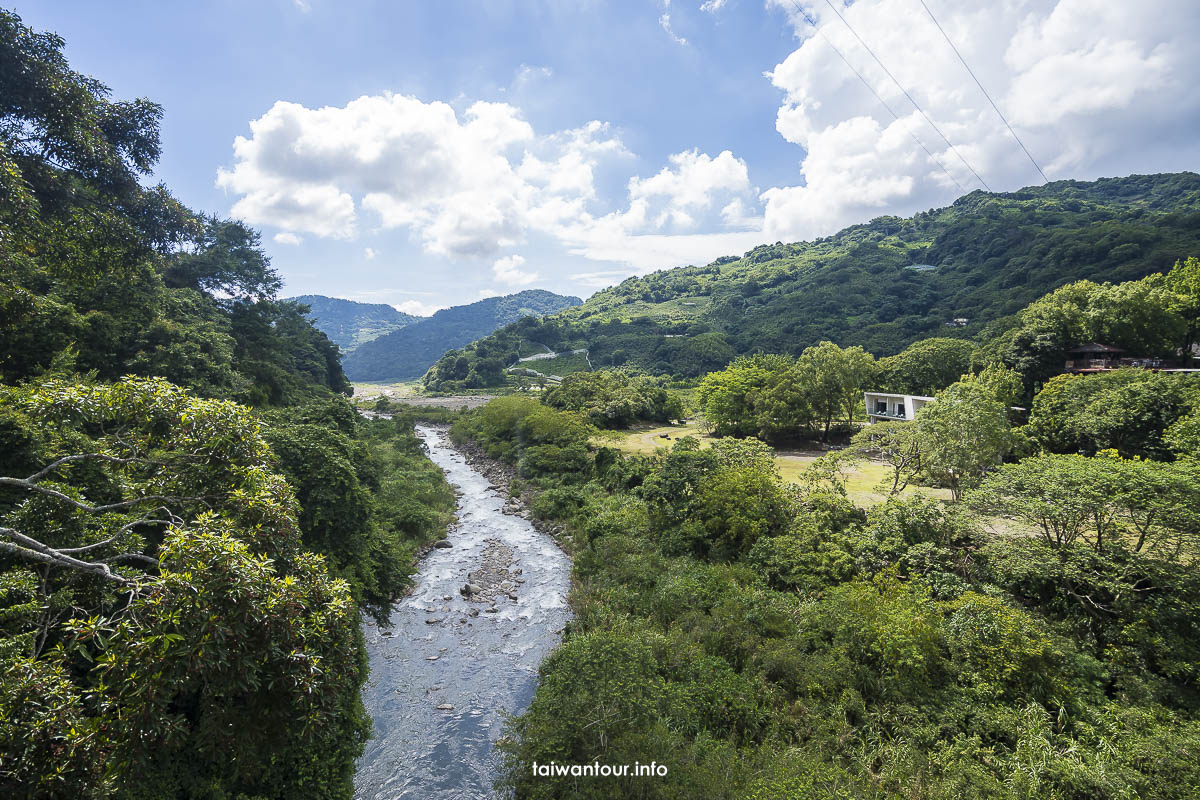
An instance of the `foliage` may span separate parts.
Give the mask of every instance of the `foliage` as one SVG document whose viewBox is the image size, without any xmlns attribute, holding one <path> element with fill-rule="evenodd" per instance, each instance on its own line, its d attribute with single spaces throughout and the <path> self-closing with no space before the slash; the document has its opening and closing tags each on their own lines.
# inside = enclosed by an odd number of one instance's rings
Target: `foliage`
<svg viewBox="0 0 1200 800">
<path fill-rule="evenodd" d="M 898 354 L 881 360 L 879 364 L 878 390 L 890 392 L 930 396 L 954 383 L 964 374 L 969 372 L 974 346 L 968 340 L 940 337 L 917 341 Z"/>
<path fill-rule="evenodd" d="M 329 401 L 349 390 L 335 345 L 304 318 L 302 306 L 275 299 L 281 282 L 260 246 L 260 234 L 240 223 L 190 212 L 161 187 L 143 184 L 158 158 L 160 107 L 146 100 L 113 101 L 104 85 L 69 69 L 60 37 L 29 30 L 11 11 L 0 10 L 0 793 L 15 798 L 350 798 L 356 759 L 370 728 L 359 695 L 367 670 L 356 599 L 380 617 L 402 585 L 413 551 L 443 527 L 454 500 L 440 473 L 424 456 L 410 426 L 360 422 L 348 403 Z M 293 406 L 287 415 L 270 413 L 271 406 Z M 258 405 L 258 414 L 230 399 Z"/>
<path fill-rule="evenodd" d="M 13 382 L 72 368 L 111 381 L 127 374 L 164 377 L 205 395 L 230 398 L 249 403 L 283 405 L 348 389 L 335 346 L 303 319 L 296 307 L 273 299 L 281 282 L 259 245 L 259 234 L 238 222 L 194 214 L 178 203 L 163 187 L 145 188 L 141 182 L 159 157 L 159 107 L 147 100 L 112 101 L 105 86 L 68 68 L 61 38 L 28 29 L 12 12 L 0 11 L 0 169 L 5 185 L 0 214 L 0 381 Z"/>
<path fill-rule="evenodd" d="M 44 384 L 2 389 L 8 414 L 3 451 L 17 454 L 6 459 L 0 513 L 6 579 L 33 574 L 35 606 L 8 618 L 5 632 L 21 644 L 5 648 L 0 713 L 0 782 L 7 796 L 152 797 L 187 795 L 203 787 L 209 796 L 315 794 L 350 797 L 353 766 L 368 728 L 357 692 L 366 670 L 350 586 L 327 575 L 322 558 L 304 551 L 295 500 L 285 480 L 271 471 L 268 445 L 248 410 L 227 402 L 199 399 L 165 382 L 128 379 L 116 384 Z"/>
<path fill-rule="evenodd" d="M 705 416 L 718 435 L 758 435 L 769 440 L 795 439 L 819 434 L 827 441 L 835 420 L 850 428 L 861 406 L 862 390 L 874 381 L 875 359 L 859 347 L 841 348 L 831 342 L 823 342 L 806 350 L 798 357 L 762 355 L 739 358 L 724 370 L 706 375 L 699 385 L 698 400 Z"/>
<path fill-rule="evenodd" d="M 1196 612 L 1200 588 L 1190 564 L 1195 511 L 1193 464 L 1100 457 L 1040 456 L 1014 464 L 999 464 L 1011 436 L 1001 396 L 1013 389 L 1012 371 L 1001 368 L 951 385 L 912 422 L 869 426 L 858 442 L 899 451 L 909 442 L 927 445 L 937 468 L 913 467 L 924 479 L 958 480 L 960 492 L 979 481 L 968 503 L 948 504 L 918 495 L 893 498 L 864 514 L 843 497 L 817 488 L 783 487 L 775 476 L 770 449 L 756 439 L 721 438 L 705 449 L 686 436 L 653 456 L 625 456 L 607 447 L 596 452 L 593 474 L 537 477 L 545 492 L 534 507 L 575 530 L 573 623 L 560 650 L 543 664 L 534 703 L 514 722 L 506 751 L 506 785 L 529 797 L 896 797 L 923 786 L 930 796 L 1187 797 L 1200 781 L 1191 751 L 1200 743 L 1196 709 Z M 760 408 L 753 384 L 795 367 L 791 358 L 744 358 L 709 382 L 709 401 L 741 409 Z M 593 763 L 660 762 L 670 767 L 666 778 L 569 780 L 531 776 L 531 763 Z M 1081 534 L 1061 541 L 988 533 L 970 507 L 1031 523 L 1049 513 L 1083 518 Z M 515 457 L 529 442 L 522 420 L 537 414 L 532 398 L 502 398 L 488 414 L 489 449 Z M 1038 474 L 1037 483 L 1017 483 L 1020 471 Z"/>
<path fill-rule="evenodd" d="M 561 383 L 544 393 L 543 402 L 552 407 L 584 414 L 592 424 L 602 428 L 622 428 L 641 421 L 667 423 L 683 417 L 683 408 L 677 396 L 668 391 L 662 380 L 640 376 L 632 376 L 622 371 L 602 370 L 594 372 L 579 372 L 565 376 Z"/>
<path fill-rule="evenodd" d="M 1034 399 L 1028 429 L 1030 435 L 1044 448 L 1052 452 L 1095 452 L 1114 448 L 1122 455 L 1162 459 L 1171 457 L 1171 445 L 1163 439 L 1166 431 L 1190 412 L 1200 400 L 1200 383 L 1195 375 L 1186 373 L 1163 373 L 1134 368 L 1127 368 L 1089 375 L 1059 375 L 1048 381 Z"/>
<path fill-rule="evenodd" d="M 1122 349 L 1127 356 L 1136 358 L 1173 357 L 1179 352 L 1190 353 L 1186 341 L 1190 324 L 1175 292 L 1168 288 L 1176 279 L 1154 274 L 1140 280 L 1099 284 L 1085 280 L 1066 285 L 1033 302 L 1020 312 L 1017 324 L 984 344 L 980 353 L 985 359 L 1002 361 L 1021 374 L 1028 389 L 1033 389 L 1061 371 L 1070 347 L 1091 343 L 1100 343 Z"/>
<path fill-rule="evenodd" d="M 977 382 L 959 382 L 937 395 L 935 399 L 917 411 L 914 422 L 914 430 L 920 452 L 920 477 L 929 483 L 950 488 L 955 500 L 959 499 L 965 489 L 977 484 L 987 472 L 1000 463 L 1014 443 L 1006 408 L 993 398 L 988 389 Z"/>
<path fill-rule="evenodd" d="M 1169 558 L 1182 552 L 1195 555 L 1200 527 L 1200 473 L 1193 462 L 1164 463 L 1137 459 L 1129 460 L 1113 456 L 1090 458 L 1077 455 L 1042 455 L 999 467 L 972 495 L 971 503 L 983 509 L 1017 519 L 1038 530 L 1048 546 L 1061 548 L 1085 541 L 1098 552 L 1115 543 L 1138 552 L 1147 547 Z"/>
<path fill-rule="evenodd" d="M 415 552 L 442 535 L 455 504 L 453 494 L 442 474 L 426 457 L 409 421 L 365 421 L 341 398 L 267 414 L 265 434 L 280 470 L 294 489 L 301 508 L 299 522 L 305 548 L 326 555 L 331 571 L 348 581 L 357 603 L 383 624 L 390 614 L 391 603 L 407 589 Z"/>
</svg>

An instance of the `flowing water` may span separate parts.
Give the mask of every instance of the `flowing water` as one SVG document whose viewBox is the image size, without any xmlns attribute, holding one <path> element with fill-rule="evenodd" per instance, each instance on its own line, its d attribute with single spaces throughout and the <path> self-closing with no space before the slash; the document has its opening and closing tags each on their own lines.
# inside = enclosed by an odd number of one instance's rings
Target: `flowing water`
<svg viewBox="0 0 1200 800">
<path fill-rule="evenodd" d="M 570 563 L 551 539 L 522 518 L 501 513 L 505 498 L 450 445 L 444 430 L 421 426 L 416 429 L 429 448 L 430 458 L 445 471 L 448 481 L 460 491 L 457 525 L 449 532 L 450 549 L 434 549 L 420 563 L 414 592 L 395 606 L 389 628 L 365 625 L 371 672 L 363 697 L 375 731 L 356 767 L 356 799 L 393 800 L 399 798 L 461 800 L 493 797 L 493 785 L 500 768 L 494 744 L 503 734 L 505 715 L 519 713 L 532 699 L 539 664 L 557 643 L 569 616 L 566 600 Z M 481 568 L 485 549 L 502 552 L 512 549 L 511 575 L 522 579 L 515 602 L 502 595 L 490 614 L 488 602 L 469 602 L 458 593 L 470 572 Z"/>
</svg>

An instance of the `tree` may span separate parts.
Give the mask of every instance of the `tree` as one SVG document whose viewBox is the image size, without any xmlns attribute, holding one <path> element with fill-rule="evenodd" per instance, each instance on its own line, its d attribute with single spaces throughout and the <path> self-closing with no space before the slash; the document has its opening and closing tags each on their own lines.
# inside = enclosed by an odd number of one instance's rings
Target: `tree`
<svg viewBox="0 0 1200 800">
<path fill-rule="evenodd" d="M 260 233 L 235 220 L 221 220 L 214 216 L 203 216 L 197 232 L 187 249 L 176 254 L 169 260 L 164 273 L 164 280 L 167 286 L 174 288 L 192 288 L 224 298 L 254 301 L 274 299 L 283 281 L 270 266 L 270 259 L 262 250 Z"/>
<path fill-rule="evenodd" d="M 1192 349 L 1200 332 L 1200 259 L 1193 256 L 1183 261 L 1177 261 L 1173 268 L 1167 275 L 1165 281 L 1166 288 L 1172 295 L 1169 301 L 1171 309 L 1180 316 L 1183 322 L 1179 344 L 1179 351 L 1186 359 L 1192 356 Z"/>
<path fill-rule="evenodd" d="M 854 435 L 843 457 L 857 460 L 870 457 L 878 457 L 891 469 L 891 483 L 887 488 L 890 495 L 900 494 L 922 471 L 922 441 L 915 421 L 888 421 L 867 426 Z"/>
<path fill-rule="evenodd" d="M 1006 409 L 976 383 L 957 383 L 939 394 L 917 412 L 914 422 L 921 455 L 921 475 L 926 480 L 949 487 L 955 500 L 960 499 L 964 490 L 976 484 L 992 468 L 999 464 L 1012 445 L 1013 440 Z"/>
<path fill-rule="evenodd" d="M 862 398 L 862 391 L 874 377 L 876 370 L 874 357 L 859 347 L 842 348 L 832 342 L 825 341 L 804 351 L 796 361 L 796 369 L 816 417 L 823 422 L 823 441 L 827 441 L 832 421 L 839 416 L 845 419 L 847 428 L 852 428 L 856 410 Z"/>
<path fill-rule="evenodd" d="M 1091 530 L 1098 547 L 1102 547 L 1104 532 L 1112 518 L 1110 499 L 1113 488 L 1111 464 L 1077 455 L 1047 455 L 1023 459 L 1017 463 L 1004 465 L 984 479 L 983 484 L 970 494 L 970 504 L 981 511 L 1015 518 L 1039 531 L 1047 544 L 1056 547 L 1069 547 Z"/>
<path fill-rule="evenodd" d="M 358 617 L 346 582 L 328 577 L 323 558 L 303 551 L 292 490 L 270 467 L 268 448 L 248 410 L 227 402 L 200 399 L 161 380 L 130 379 L 110 385 L 48 383 L 0 389 L 8 414 L 0 428 L 3 469 L 0 478 L 0 546 L 5 556 L 0 586 L 27 587 L 34 602 L 4 620 L 6 638 L 0 654 L 0 787 L 5 796 L 150 797 L 187 796 L 201 786 L 215 798 L 239 794 L 350 797 L 354 763 L 368 730 L 358 693 L 365 675 L 357 631 Z"/>
<path fill-rule="evenodd" d="M 1133 368 L 1126 368 L 1092 375 L 1074 376 L 1065 375 L 1054 378 L 1035 396 L 1030 415 L 1029 431 L 1042 446 L 1056 452 L 1098 451 L 1113 448 L 1126 457 L 1137 456 L 1161 459 L 1170 457 L 1170 448 L 1164 440 L 1164 433 L 1195 405 L 1198 392 L 1196 377 L 1186 374 L 1163 373 Z"/>
<path fill-rule="evenodd" d="M 969 340 L 940 337 L 920 340 L 896 355 L 883 359 L 879 363 L 879 388 L 886 391 L 924 395 L 932 395 L 954 383 L 965 373 L 969 371 L 974 347 Z"/>
<path fill-rule="evenodd" d="M 698 393 L 700 407 L 718 435 L 746 436 L 755 434 L 763 425 L 763 408 L 766 397 L 793 362 L 788 356 L 760 355 L 739 358 L 723 370 L 710 373 L 701 380 Z M 767 424 L 774 429 L 782 428 L 777 414 L 767 416 Z"/>
</svg>

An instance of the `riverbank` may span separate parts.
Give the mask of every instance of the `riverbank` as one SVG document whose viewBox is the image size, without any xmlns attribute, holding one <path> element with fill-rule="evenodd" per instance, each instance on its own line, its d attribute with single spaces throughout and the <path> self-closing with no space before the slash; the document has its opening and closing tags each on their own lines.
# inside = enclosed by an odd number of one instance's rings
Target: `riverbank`
<svg viewBox="0 0 1200 800">
<path fill-rule="evenodd" d="M 535 517 L 530 508 L 536 496 L 523 487 L 515 467 L 488 455 L 481 447 L 471 440 L 455 442 L 455 446 L 467 462 L 491 482 L 491 487 L 500 492 L 507 498 L 503 510 L 504 514 L 527 520 L 539 531 L 551 537 L 565 554 L 570 555 L 573 550 L 570 534 L 565 526 L 553 520 L 545 520 Z M 514 483 L 518 484 L 514 494 Z"/>
</svg>

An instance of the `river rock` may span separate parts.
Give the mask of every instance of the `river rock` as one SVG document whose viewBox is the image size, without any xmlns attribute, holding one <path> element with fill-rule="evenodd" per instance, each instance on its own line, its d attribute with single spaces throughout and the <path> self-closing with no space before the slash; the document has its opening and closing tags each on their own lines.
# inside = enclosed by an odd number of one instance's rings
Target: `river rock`
<svg viewBox="0 0 1200 800">
<path fill-rule="evenodd" d="M 443 621 L 441 617 L 430 617 L 425 619 L 425 623 L 430 625 L 439 623 Z"/>
<path fill-rule="evenodd" d="M 448 549 L 452 548 L 452 544 L 446 539 L 442 539 L 434 543 L 433 547 L 440 549 Z"/>
<path fill-rule="evenodd" d="M 443 703 L 436 706 L 436 709 L 446 711 L 450 710 L 454 710 L 454 706 L 450 704 Z"/>
</svg>

